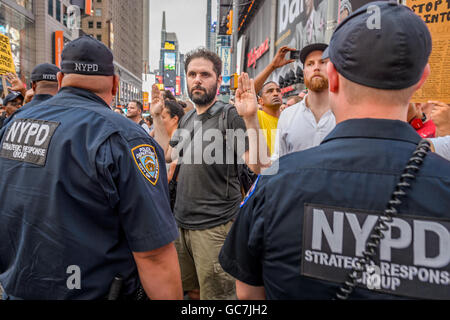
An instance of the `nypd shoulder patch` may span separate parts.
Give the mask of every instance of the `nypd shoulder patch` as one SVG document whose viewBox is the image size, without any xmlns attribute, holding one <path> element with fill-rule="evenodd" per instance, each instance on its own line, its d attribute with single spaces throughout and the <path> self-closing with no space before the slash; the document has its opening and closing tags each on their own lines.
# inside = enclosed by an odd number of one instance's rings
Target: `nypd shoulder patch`
<svg viewBox="0 0 450 320">
<path fill-rule="evenodd" d="M 261 176 L 259 175 L 254 183 L 247 193 L 247 194 L 244 199 L 241 203 L 240 206 L 240 208 L 242 208 L 252 196 L 256 189 L 256 187 Z"/>
<path fill-rule="evenodd" d="M 154 185 L 157 183 L 159 176 L 159 166 L 157 154 L 154 146 L 148 145 L 140 145 L 132 149 L 133 158 L 140 171 L 148 181 Z"/>
</svg>

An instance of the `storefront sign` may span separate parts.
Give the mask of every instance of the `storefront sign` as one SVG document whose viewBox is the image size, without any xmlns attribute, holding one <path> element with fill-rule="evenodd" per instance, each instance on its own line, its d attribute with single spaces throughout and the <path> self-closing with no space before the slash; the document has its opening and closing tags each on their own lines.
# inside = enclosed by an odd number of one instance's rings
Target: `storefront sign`
<svg viewBox="0 0 450 320">
<path fill-rule="evenodd" d="M 61 68 L 61 54 L 64 46 L 64 42 L 63 31 L 55 31 L 54 34 L 54 64 L 60 68 Z"/>
<path fill-rule="evenodd" d="M 253 48 L 247 55 L 247 68 L 250 68 L 253 64 L 253 68 L 256 68 L 256 64 L 257 60 L 261 58 L 268 50 L 269 52 L 269 38 L 268 38 L 257 48 Z"/>
</svg>

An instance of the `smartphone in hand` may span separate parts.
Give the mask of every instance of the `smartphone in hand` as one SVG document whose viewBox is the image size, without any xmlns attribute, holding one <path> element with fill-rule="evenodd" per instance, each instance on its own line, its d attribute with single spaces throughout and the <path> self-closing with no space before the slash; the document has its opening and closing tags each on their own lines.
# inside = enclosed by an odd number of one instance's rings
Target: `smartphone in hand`
<svg viewBox="0 0 450 320">
<path fill-rule="evenodd" d="M 300 51 L 298 50 L 294 50 L 296 51 L 290 51 L 290 55 L 289 57 L 290 61 L 292 59 L 299 60 L 300 58 Z"/>
</svg>

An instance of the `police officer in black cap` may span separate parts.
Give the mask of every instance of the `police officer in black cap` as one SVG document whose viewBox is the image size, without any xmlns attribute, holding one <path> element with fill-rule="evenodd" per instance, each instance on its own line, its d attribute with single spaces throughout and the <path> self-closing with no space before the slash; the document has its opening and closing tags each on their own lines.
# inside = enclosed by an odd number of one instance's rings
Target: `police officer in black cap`
<svg viewBox="0 0 450 320">
<path fill-rule="evenodd" d="M 170 209 L 164 155 L 160 147 L 136 124 L 113 112 L 109 107 L 118 87 L 118 76 L 114 74 L 113 55 L 107 47 L 92 37 L 85 36 L 68 43 L 62 53 L 62 68 L 57 77 L 61 89 L 56 96 L 20 113 L 0 131 L 0 195 L 0 280 L 7 299 L 101 299 L 114 296 L 111 287 L 120 289 L 120 297 L 131 298 L 141 285 L 151 299 L 173 299 L 182 298 L 179 264 L 173 242 L 178 236 L 176 225 Z"/>
<path fill-rule="evenodd" d="M 57 74 L 61 71 L 56 65 L 47 63 L 43 63 L 36 66 L 33 70 L 31 76 L 31 81 L 32 89 L 34 92 L 34 96 L 31 102 L 26 105 L 27 107 L 31 106 L 36 105 L 51 98 L 53 96 L 57 94 L 58 90 Z"/>
<path fill-rule="evenodd" d="M 275 299 L 329 299 L 333 298 L 380 299 L 404 298 L 449 299 L 450 267 L 450 163 L 439 156 L 428 152 L 428 146 L 406 121 L 408 103 L 414 92 L 422 86 L 430 72 L 428 61 L 431 50 L 431 36 L 425 23 L 407 7 L 390 2 L 373 2 L 357 10 L 337 27 L 324 54 L 330 61 L 327 66 L 331 106 L 338 124 L 319 147 L 279 158 L 279 174 L 272 176 L 261 176 L 244 202 L 219 257 L 222 268 L 237 279 L 237 294 L 240 299 L 262 298 Z M 380 13 L 378 24 L 374 13 Z"/>
</svg>

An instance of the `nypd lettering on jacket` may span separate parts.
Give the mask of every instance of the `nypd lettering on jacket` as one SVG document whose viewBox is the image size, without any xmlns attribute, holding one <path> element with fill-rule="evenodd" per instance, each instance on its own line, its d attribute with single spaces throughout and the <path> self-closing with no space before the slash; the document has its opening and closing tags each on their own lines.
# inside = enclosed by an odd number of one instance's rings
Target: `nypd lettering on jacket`
<svg viewBox="0 0 450 320">
<path fill-rule="evenodd" d="M 441 219 L 431 219 L 427 217 L 413 217 L 400 214 L 389 225 L 389 229 L 384 232 L 384 237 L 381 241 L 375 263 L 358 281 L 359 286 L 373 290 L 406 297 L 432 299 L 450 299 L 450 221 Z M 381 214 L 361 210 L 329 207 L 318 205 L 305 204 L 304 216 L 301 274 L 305 276 L 334 282 L 343 283 L 354 265 L 361 257 L 370 234 Z"/>
<path fill-rule="evenodd" d="M 18 161 L 32 163 L 41 166 L 45 166 L 49 144 L 54 133 L 60 123 L 41 120 L 25 119 L 15 119 L 12 123 L 5 134 L 0 147 L 0 157 Z"/>
</svg>

